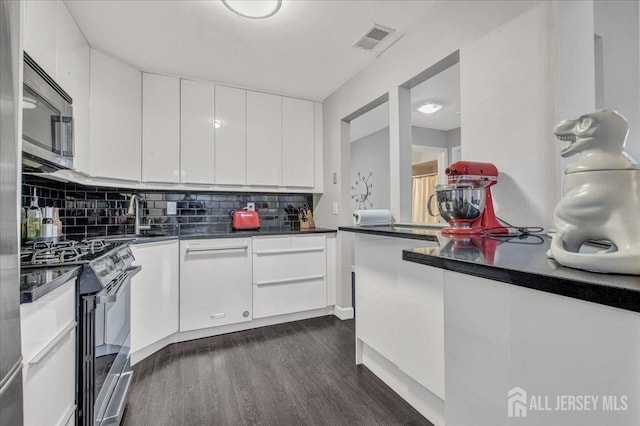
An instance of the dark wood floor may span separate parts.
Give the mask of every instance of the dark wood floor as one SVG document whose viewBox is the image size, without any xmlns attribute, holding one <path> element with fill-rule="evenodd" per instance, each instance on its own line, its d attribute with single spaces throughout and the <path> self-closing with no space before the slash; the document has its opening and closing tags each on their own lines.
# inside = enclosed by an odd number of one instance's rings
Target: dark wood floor
<svg viewBox="0 0 640 426">
<path fill-rule="evenodd" d="M 127 407 L 123 421 L 124 425 L 370 425 L 432 425 L 365 367 L 354 364 L 354 322 L 340 320 L 332 316 L 318 318 L 273 326 L 171 345 L 136 365 Z"/>
</svg>

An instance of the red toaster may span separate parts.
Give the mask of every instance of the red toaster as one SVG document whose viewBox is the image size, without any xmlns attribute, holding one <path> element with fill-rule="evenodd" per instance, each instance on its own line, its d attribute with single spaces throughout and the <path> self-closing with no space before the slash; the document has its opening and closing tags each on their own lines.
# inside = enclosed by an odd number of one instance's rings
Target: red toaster
<svg viewBox="0 0 640 426">
<path fill-rule="evenodd" d="M 256 211 L 238 210 L 233 213 L 232 227 L 236 230 L 251 230 L 260 228 L 260 219 L 258 214 Z"/>
</svg>

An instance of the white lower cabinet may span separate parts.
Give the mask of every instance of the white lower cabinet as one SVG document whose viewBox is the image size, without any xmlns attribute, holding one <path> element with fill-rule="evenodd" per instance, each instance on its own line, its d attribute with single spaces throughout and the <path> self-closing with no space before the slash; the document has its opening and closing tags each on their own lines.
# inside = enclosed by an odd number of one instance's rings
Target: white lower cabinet
<svg viewBox="0 0 640 426">
<path fill-rule="evenodd" d="M 254 318 L 259 318 L 327 307 L 326 246 L 326 240 L 324 235 L 314 235 L 312 236 L 293 236 L 259 237 L 254 239 L 253 256 L 253 306 Z"/>
<path fill-rule="evenodd" d="M 620 309 L 445 270 L 445 322 L 446 396 L 445 413 L 447 425 L 493 426 L 497 425 L 634 426 L 640 425 L 640 313 Z M 508 408 L 519 414 L 509 416 Z"/>
<path fill-rule="evenodd" d="M 227 238 L 225 239 L 203 239 L 180 241 L 180 331 L 187 331 L 248 321 L 252 320 L 252 298 L 251 283 L 252 271 L 251 252 L 252 243 L 251 238 Z"/>
<path fill-rule="evenodd" d="M 445 396 L 444 382 L 444 277 L 443 270 L 422 265 L 412 264 L 402 260 L 402 249 L 430 246 L 428 241 L 365 235 L 358 235 L 356 239 L 356 337 L 396 366 L 403 372 L 443 401 Z"/>
<path fill-rule="evenodd" d="M 173 240 L 130 245 L 135 259 L 134 264 L 142 266 L 142 270 L 131 279 L 131 352 L 134 353 L 178 331 L 179 323 L 179 246 L 178 240 Z"/>
<path fill-rule="evenodd" d="M 22 304 L 20 308 L 23 366 L 23 402 L 25 426 L 56 425 L 63 425 L 74 422 L 75 402 L 76 330 L 75 309 L 75 278 L 64 284 L 45 296 L 31 303 Z"/>
</svg>

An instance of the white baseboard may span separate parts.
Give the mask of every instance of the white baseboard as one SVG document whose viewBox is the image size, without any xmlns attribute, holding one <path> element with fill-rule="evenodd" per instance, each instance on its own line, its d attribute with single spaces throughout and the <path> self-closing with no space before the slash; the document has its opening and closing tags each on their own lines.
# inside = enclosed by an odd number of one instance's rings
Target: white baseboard
<svg viewBox="0 0 640 426">
<path fill-rule="evenodd" d="M 335 305 L 333 310 L 333 314 L 337 317 L 342 320 L 345 320 L 354 318 L 354 311 L 353 307 L 344 308 L 337 305 Z"/>
<path fill-rule="evenodd" d="M 333 307 L 328 307 L 307 311 L 256 319 L 249 321 L 240 323 L 202 329 L 178 332 L 164 338 L 135 352 L 130 354 L 131 365 L 134 365 L 170 344 L 235 332 L 278 324 L 324 316 L 334 313 Z"/>
</svg>

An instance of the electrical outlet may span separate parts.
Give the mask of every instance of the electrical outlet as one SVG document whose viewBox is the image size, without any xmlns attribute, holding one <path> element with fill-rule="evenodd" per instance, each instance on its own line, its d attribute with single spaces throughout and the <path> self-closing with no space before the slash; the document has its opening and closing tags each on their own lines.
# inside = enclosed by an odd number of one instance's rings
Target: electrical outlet
<svg viewBox="0 0 640 426">
<path fill-rule="evenodd" d="M 335 201 L 333 203 L 333 213 L 334 215 L 338 215 L 338 203 L 339 202 Z"/>
<path fill-rule="evenodd" d="M 168 212 L 165 214 L 170 215 L 176 215 L 177 213 L 177 204 L 176 202 L 168 201 L 166 211 Z"/>
<path fill-rule="evenodd" d="M 255 203 L 253 202 L 248 202 L 246 206 L 247 210 L 250 211 L 255 211 Z"/>
</svg>

